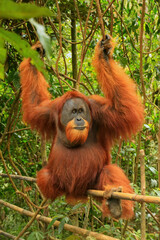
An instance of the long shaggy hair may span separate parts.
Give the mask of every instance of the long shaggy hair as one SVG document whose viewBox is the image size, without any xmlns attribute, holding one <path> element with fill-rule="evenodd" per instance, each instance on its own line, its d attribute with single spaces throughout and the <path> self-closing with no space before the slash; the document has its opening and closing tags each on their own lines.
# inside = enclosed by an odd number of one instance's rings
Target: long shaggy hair
<svg viewBox="0 0 160 240">
<path fill-rule="evenodd" d="M 74 120 L 71 120 L 67 125 L 65 130 L 66 132 L 66 136 L 68 140 L 72 143 L 76 144 L 77 143 L 84 144 L 88 136 L 89 128 L 89 123 L 84 119 L 83 119 L 85 123 L 84 129 L 77 129 L 77 127 L 74 122 Z"/>
<path fill-rule="evenodd" d="M 111 164 L 110 152 L 114 141 L 120 138 L 124 139 L 128 138 L 137 133 L 142 126 L 144 118 L 144 108 L 137 94 L 134 82 L 127 76 L 122 68 L 113 60 L 112 56 L 114 45 L 109 39 L 104 46 L 102 41 L 98 42 L 95 51 L 93 62 L 97 75 L 98 80 L 105 97 L 94 95 L 88 97 L 81 93 L 76 91 L 67 92 L 62 96 L 52 100 L 50 95 L 47 90 L 48 86 L 43 75 L 31 63 L 31 59 L 26 59 L 21 63 L 20 68 L 22 90 L 23 120 L 32 126 L 30 127 L 36 130 L 47 138 L 53 138 L 52 147 L 50 153 L 48 164 L 37 173 L 37 183 L 42 193 L 45 197 L 53 200 L 57 197 L 65 194 L 68 200 L 84 199 L 87 195 L 87 189 L 109 190 L 117 187 L 122 186 L 124 192 L 133 193 L 129 180 L 122 170 L 118 166 Z M 85 101 L 90 112 L 91 119 L 91 123 L 85 122 L 85 128 L 77 129 L 73 121 L 70 121 L 66 127 L 62 125 L 60 120 L 62 109 L 66 101 L 74 98 L 79 98 Z M 133 217 L 133 202 L 128 200 L 121 200 L 122 210 L 122 218 L 128 219 Z M 66 147 L 63 141 L 64 139 L 59 140 L 59 133 L 61 129 L 66 132 L 65 140 L 72 142 L 74 147 Z M 103 215 L 112 215 L 105 199 L 102 200 Z M 39 48 L 39 45 L 35 45 L 34 49 Z"/>
</svg>

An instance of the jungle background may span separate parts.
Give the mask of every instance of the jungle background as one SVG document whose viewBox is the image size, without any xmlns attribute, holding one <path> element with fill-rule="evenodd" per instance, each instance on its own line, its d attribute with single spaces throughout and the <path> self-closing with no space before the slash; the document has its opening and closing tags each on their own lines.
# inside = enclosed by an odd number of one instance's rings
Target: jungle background
<svg viewBox="0 0 160 240">
<path fill-rule="evenodd" d="M 87 95 L 94 94 L 102 95 L 91 63 L 95 45 L 102 36 L 99 16 L 97 10 L 97 1 L 89 0 L 65 0 L 61 1 L 55 0 L 24 0 L 10 1 L 0 0 L 0 160 L 0 239 L 26 239 L 30 240 L 39 239 L 96 239 L 91 236 L 85 237 L 74 232 L 66 230 L 65 223 L 76 226 L 119 239 L 160 239 L 160 208 L 158 204 L 147 204 L 143 205 L 144 210 L 143 229 L 141 229 L 142 220 L 141 203 L 135 203 L 135 217 L 130 221 L 116 221 L 110 218 L 103 218 L 98 204 L 93 197 L 89 197 L 86 204 L 80 203 L 72 207 L 66 203 L 64 197 L 56 199 L 52 204 L 49 200 L 43 210 L 44 201 L 35 183 L 36 173 L 46 163 L 50 145 L 35 132 L 31 131 L 30 127 L 23 122 L 22 118 L 20 81 L 18 67 L 24 57 L 30 57 L 38 69 L 43 72 L 50 86 L 49 90 L 54 99 L 69 90 L 76 89 Z M 130 141 L 125 142 L 120 140 L 113 149 L 112 154 L 113 163 L 117 163 L 125 172 L 129 178 L 137 194 L 141 194 L 141 178 L 140 161 L 144 159 L 145 175 L 145 195 L 160 196 L 160 132 L 159 128 L 160 106 L 160 56 L 159 52 L 160 46 L 160 0 L 129 0 L 100 0 L 100 6 L 106 33 L 111 35 L 117 44 L 114 53 L 114 57 L 136 83 L 140 94 L 145 105 L 145 121 L 142 131 Z M 43 63 L 36 52 L 30 50 L 30 46 L 34 44 L 37 40 L 41 41 L 46 52 L 46 56 Z M 35 220 L 33 214 L 40 214 L 53 220 L 49 223 Z M 23 209 L 30 211 L 33 215 L 28 217 Z M 53 227 L 57 220 L 61 223 Z M 15 209 L 11 208 L 8 204 L 14 205 Z M 142 238 L 142 230 L 146 233 Z M 18 207 L 22 209 L 18 213 Z"/>
</svg>

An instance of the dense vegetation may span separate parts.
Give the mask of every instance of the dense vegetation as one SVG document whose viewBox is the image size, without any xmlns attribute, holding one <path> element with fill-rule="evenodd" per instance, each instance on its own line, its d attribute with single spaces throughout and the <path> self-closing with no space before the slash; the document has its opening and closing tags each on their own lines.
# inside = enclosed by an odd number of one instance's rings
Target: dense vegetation
<svg viewBox="0 0 160 240">
<path fill-rule="evenodd" d="M 96 1 L 68 0 L 59 1 L 45 0 L 24 0 L 20 1 L 0 0 L 0 7 L 0 139 L 0 199 L 33 212 L 37 210 L 36 206 L 40 206 L 42 198 L 35 183 L 23 180 L 9 178 L 10 174 L 26 176 L 35 178 L 38 170 L 45 164 L 50 147 L 50 143 L 46 143 L 39 135 L 32 131 L 22 120 L 19 73 L 18 68 L 23 57 L 31 57 L 33 64 L 44 73 L 50 85 L 49 89 L 54 99 L 67 91 L 76 88 L 86 95 L 93 94 L 102 94 L 97 82 L 91 63 L 95 45 L 102 36 L 97 11 Z M 146 113 L 145 123 L 141 132 L 131 140 L 127 142 L 119 141 L 113 149 L 112 155 L 113 161 L 123 168 L 133 184 L 136 193 L 141 194 L 141 182 L 140 159 L 144 158 L 145 162 L 146 184 L 146 195 L 160 196 L 160 132 L 159 128 L 160 106 L 160 57 L 159 53 L 160 33 L 160 4 L 158 0 L 129 1 L 123 0 L 114 2 L 101 0 L 101 7 L 106 32 L 113 36 L 117 42 L 114 57 L 124 68 L 136 83 L 145 105 Z M 41 210 L 40 213 L 53 219 L 52 223 L 48 225 L 35 220 L 23 234 L 22 239 L 85 239 L 63 229 L 65 223 L 67 223 L 121 239 L 141 239 L 140 225 L 141 221 L 141 204 L 135 203 L 135 218 L 128 222 L 120 220 L 118 222 L 108 218 L 103 219 L 99 208 L 95 200 L 89 197 L 87 204 L 78 204 L 74 207 L 68 206 L 62 197 L 49 205 L 47 209 Z M 19 234 L 29 221 L 29 217 L 12 210 L 5 205 L 0 204 L 0 239 L 10 239 Z M 146 239 L 160 239 L 159 205 L 153 204 L 146 204 Z M 38 54 L 30 50 L 30 45 L 34 44 L 39 39 L 42 43 L 46 51 L 45 70 Z M 52 225 L 57 219 L 61 222 L 58 228 L 53 229 Z M 1 235 L 1 231 L 6 232 L 13 235 L 9 237 Z M 3 173 L 8 173 L 8 178 L 4 177 Z M 95 239 L 89 237 L 86 239 Z M 37 19 L 29 19 L 32 17 Z"/>
</svg>

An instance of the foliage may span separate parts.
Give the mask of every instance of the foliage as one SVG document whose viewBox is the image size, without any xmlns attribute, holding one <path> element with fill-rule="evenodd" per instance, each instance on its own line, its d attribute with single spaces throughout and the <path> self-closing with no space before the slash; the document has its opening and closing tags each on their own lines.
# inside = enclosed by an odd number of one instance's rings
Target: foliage
<svg viewBox="0 0 160 240">
<path fill-rule="evenodd" d="M 37 6 L 36 5 L 23 3 L 19 4 L 16 3 L 11 0 L 7 0 L 7 3 L 5 0 L 1 0 L 0 3 L 0 10 L 1 8 L 0 14 L 0 18 L 9 19 L 28 19 L 33 17 L 50 16 L 52 15 L 52 13 L 49 9 L 42 7 L 41 8 Z"/>
<path fill-rule="evenodd" d="M 39 58 L 39 56 L 37 52 L 33 51 L 27 41 L 22 41 L 20 37 L 21 36 L 19 36 L 13 32 L 6 31 L 5 29 L 1 28 L 0 29 L 0 59 L 0 78 L 2 78 L 3 80 L 4 71 L 3 67 L 5 62 L 6 52 L 4 45 L 6 41 L 12 44 L 21 55 L 27 58 L 31 56 L 33 64 L 40 70 L 43 71 L 43 67 L 42 69 L 43 64 Z M 15 3 L 10 0 L 6 2 L 5 0 L 1 0 L 0 3 L 0 16 L 1 18 L 24 19 L 34 17 L 47 16 L 51 16 L 52 14 L 50 10 L 46 8 L 42 8 L 35 6 L 37 5 L 29 4 L 24 4 L 26 3 L 19 4 Z M 49 48 L 47 42 L 42 39 L 46 39 L 46 35 L 44 35 L 43 25 L 42 27 L 41 25 L 41 29 L 39 24 L 32 20 L 32 24 L 37 28 L 37 33 L 40 27 L 40 29 L 41 34 L 40 38 L 44 48 L 46 51 L 48 55 L 49 53 Z"/>
<path fill-rule="evenodd" d="M 60 96 L 65 92 L 76 87 L 85 94 L 102 94 L 97 82 L 91 63 L 95 45 L 101 37 L 100 27 L 96 27 L 98 20 L 96 12 L 96 5 L 94 1 L 88 20 L 86 29 L 86 21 L 91 1 L 76 1 L 76 7 L 73 1 L 66 0 L 62 1 L 41 0 L 36 1 L 37 6 L 32 1 L 26 0 L 20 1 L 0 0 L 0 103 L 0 143 L 7 170 L 11 174 L 35 177 L 37 172 L 45 162 L 44 151 L 41 138 L 26 125 L 22 120 L 18 66 L 23 57 L 30 57 L 37 68 L 43 71 L 43 63 L 36 52 L 29 47 L 39 39 L 50 57 L 50 64 L 45 58 L 47 76 L 50 86 L 49 90 L 54 98 Z M 146 195 L 160 196 L 160 183 L 158 179 L 158 132 L 160 112 L 160 59 L 159 50 L 160 34 L 159 1 L 146 0 L 143 43 L 143 73 L 144 89 L 140 69 L 140 39 L 142 8 L 142 2 L 134 0 L 130 1 L 122 0 L 114 2 L 112 7 L 103 16 L 106 31 L 112 35 L 117 43 L 115 50 L 114 57 L 125 69 L 137 84 L 139 93 L 145 101 L 146 113 L 146 120 L 141 135 L 135 137 L 130 141 L 117 143 L 112 152 L 113 161 L 122 167 L 134 185 L 135 192 L 140 194 L 140 182 L 141 174 L 140 169 L 139 152 L 141 148 L 145 151 Z M 135 212 L 135 218 L 127 224 L 122 220 L 118 222 L 103 218 L 95 200 L 91 199 L 85 204 L 78 204 L 73 207 L 69 206 L 63 197 L 49 205 L 48 210 L 41 210 L 41 214 L 47 215 L 54 220 L 47 226 L 34 221 L 23 237 L 27 239 L 49 239 L 49 236 L 54 236 L 59 239 L 85 239 L 64 230 L 64 224 L 67 223 L 115 237 L 128 240 L 135 239 L 140 239 L 141 234 L 140 229 L 141 217 L 140 204 L 136 203 Z M 15 236 L 25 227 L 29 220 L 27 216 L 18 213 L 0 204 L 0 229 Z M 21 194 L 17 194 L 9 179 L 0 176 L 0 198 L 24 209 L 36 211 L 35 207 L 29 204 Z M 157 220 L 159 216 L 159 208 L 154 204 L 148 204 L 147 208 L 153 213 L 154 217 L 146 210 L 146 239 L 158 239 L 159 235 Z M 42 198 L 35 184 L 25 181 L 13 180 L 18 190 L 26 194 L 29 200 L 39 206 Z M 81 68 L 83 62 L 79 86 L 76 79 L 73 79 L 73 68 Z M 71 28 L 75 28 L 72 21 L 76 20 L 76 39 L 71 38 Z M 107 9 L 108 1 L 101 0 L 102 13 Z M 5 165 L 0 161 L 0 173 L 6 173 Z M 53 229 L 53 225 L 56 220 L 61 222 L 58 228 Z M 77 54 L 77 62 L 72 62 L 72 54 Z M 46 154 L 49 154 L 50 143 L 46 143 Z M 58 2 L 61 15 L 57 10 Z M 36 24 L 34 20 L 27 20 L 36 17 Z M 87 34 L 83 36 L 85 28 Z M 72 47 L 76 44 L 76 50 Z M 7 238 L 0 236 L 2 240 Z M 46 36 L 50 36 L 51 40 Z"/>
</svg>

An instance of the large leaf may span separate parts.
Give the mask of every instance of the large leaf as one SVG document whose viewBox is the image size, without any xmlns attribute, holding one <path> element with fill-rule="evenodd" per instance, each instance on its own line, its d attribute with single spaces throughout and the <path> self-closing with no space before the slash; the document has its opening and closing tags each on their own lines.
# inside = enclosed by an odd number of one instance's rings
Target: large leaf
<svg viewBox="0 0 160 240">
<path fill-rule="evenodd" d="M 29 4 L 23 3 L 18 4 L 10 0 L 0 0 L 0 18 L 20 19 L 28 19 L 34 17 L 46 16 L 50 16 L 53 15 L 51 11 L 48 9 L 43 7 L 39 7 L 33 4 Z"/>
<path fill-rule="evenodd" d="M 40 60 L 39 55 L 36 51 L 32 50 L 29 44 L 29 43 L 24 40 L 21 39 L 16 33 L 7 31 L 1 28 L 0 29 L 0 39 L 3 39 L 0 41 L 6 41 L 8 42 L 15 47 L 15 48 L 23 57 L 28 58 L 32 58 L 32 62 L 36 67 L 39 70 L 43 72 L 43 62 Z M 0 58 L 2 57 L 0 51 Z"/>
<path fill-rule="evenodd" d="M 0 38 L 0 79 L 4 79 L 4 65 L 6 58 L 6 49 L 4 47 L 4 40 Z"/>
<path fill-rule="evenodd" d="M 0 61 L 0 79 L 4 79 L 4 66 Z M 1 50 L 1 49 L 0 48 L 0 50 Z"/>
<path fill-rule="evenodd" d="M 50 37 L 46 34 L 45 30 L 45 27 L 37 22 L 32 18 L 29 20 L 31 24 L 33 24 L 36 28 L 39 39 L 45 51 L 46 55 L 50 61 L 51 50 L 51 48 Z"/>
</svg>

